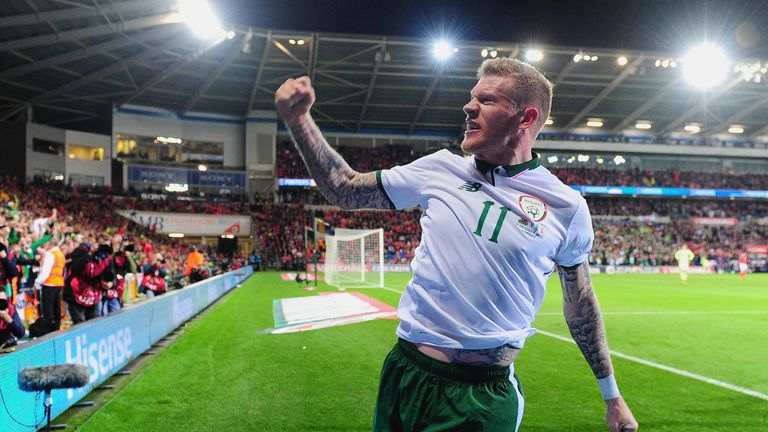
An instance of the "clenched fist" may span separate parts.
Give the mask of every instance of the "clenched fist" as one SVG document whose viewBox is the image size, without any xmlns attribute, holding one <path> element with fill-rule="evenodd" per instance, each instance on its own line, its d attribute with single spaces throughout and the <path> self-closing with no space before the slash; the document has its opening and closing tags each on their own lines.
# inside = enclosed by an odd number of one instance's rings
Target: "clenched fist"
<svg viewBox="0 0 768 432">
<path fill-rule="evenodd" d="M 275 104 L 277 112 L 286 124 L 291 124 L 308 113 L 310 108 L 315 101 L 315 93 L 309 77 L 303 76 L 296 79 L 289 79 L 282 84 L 275 94 Z"/>
</svg>

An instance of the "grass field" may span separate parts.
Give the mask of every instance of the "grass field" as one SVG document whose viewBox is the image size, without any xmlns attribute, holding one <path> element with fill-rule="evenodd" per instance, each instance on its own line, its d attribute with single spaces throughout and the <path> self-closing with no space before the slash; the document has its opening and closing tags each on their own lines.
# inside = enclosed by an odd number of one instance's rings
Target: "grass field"
<svg viewBox="0 0 768 432">
<path fill-rule="evenodd" d="M 395 340 L 396 320 L 382 320 L 306 332 L 272 336 L 259 331 L 273 326 L 272 299 L 316 294 L 301 290 L 295 282 L 282 282 L 278 273 L 257 273 L 198 321 L 194 322 L 172 346 L 162 352 L 129 384 L 79 428 L 83 431 L 370 431 L 380 366 Z M 751 275 L 742 283 L 733 275 L 691 276 L 688 286 L 682 286 L 675 275 L 594 275 L 594 281 L 603 312 L 620 387 L 644 431 L 768 431 L 768 276 Z M 528 341 L 515 366 L 526 392 L 526 411 L 520 431 L 604 431 L 603 405 L 593 376 L 574 344 L 567 342 L 568 334 L 560 309 L 561 295 L 557 278 L 550 278 L 548 297 L 534 326 L 542 332 Z M 365 289 L 364 293 L 396 306 L 400 293 L 381 289 Z M 407 274 L 387 274 L 387 286 L 399 291 L 407 283 Z M 700 379 L 707 379 L 737 387 L 731 390 Z"/>
</svg>

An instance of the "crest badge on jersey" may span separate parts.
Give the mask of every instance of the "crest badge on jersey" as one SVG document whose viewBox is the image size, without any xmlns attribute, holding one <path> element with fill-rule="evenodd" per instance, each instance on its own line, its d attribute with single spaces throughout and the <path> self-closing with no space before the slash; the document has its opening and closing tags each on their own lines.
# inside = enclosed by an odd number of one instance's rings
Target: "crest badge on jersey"
<svg viewBox="0 0 768 432">
<path fill-rule="evenodd" d="M 532 222 L 542 222 L 547 217 L 548 211 L 547 205 L 540 199 L 529 195 L 521 195 L 519 199 L 519 206 L 525 215 L 529 217 Z"/>
</svg>

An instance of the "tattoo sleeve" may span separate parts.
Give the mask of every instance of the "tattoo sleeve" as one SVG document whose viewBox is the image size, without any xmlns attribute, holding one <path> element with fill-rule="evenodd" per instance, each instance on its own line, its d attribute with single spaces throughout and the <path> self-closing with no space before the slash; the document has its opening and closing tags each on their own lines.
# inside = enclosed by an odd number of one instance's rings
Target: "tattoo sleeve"
<svg viewBox="0 0 768 432">
<path fill-rule="evenodd" d="M 326 141 L 319 128 L 308 114 L 293 125 L 287 125 L 293 140 L 318 188 L 330 203 L 346 209 L 360 209 L 364 208 L 381 209 L 390 209 L 389 200 L 378 187 L 375 172 L 361 173 L 354 170 L 347 163 Z"/>
<path fill-rule="evenodd" d="M 592 287 L 591 282 L 588 263 L 573 268 L 558 267 L 559 274 L 563 291 L 563 305 L 565 318 L 570 332 L 596 377 L 599 379 L 604 378 L 613 373 L 613 369 L 608 349 L 605 333 L 598 302 Z"/>
</svg>

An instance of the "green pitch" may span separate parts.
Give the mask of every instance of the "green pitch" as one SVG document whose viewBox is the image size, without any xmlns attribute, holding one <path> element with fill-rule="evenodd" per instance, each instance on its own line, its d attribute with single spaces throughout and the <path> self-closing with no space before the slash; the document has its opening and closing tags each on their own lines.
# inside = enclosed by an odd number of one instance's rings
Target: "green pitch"
<svg viewBox="0 0 768 432">
<path fill-rule="evenodd" d="M 259 333 L 273 325 L 272 300 L 278 298 L 316 294 L 301 290 L 295 282 L 283 282 L 277 273 L 257 273 L 203 318 L 191 324 L 175 343 L 152 360 L 142 373 L 80 427 L 84 431 L 369 431 L 381 362 L 395 341 L 396 321 L 377 321 L 299 333 L 276 335 Z M 751 275 L 742 283 L 733 275 L 691 276 L 688 285 L 681 285 L 675 275 L 597 275 L 593 278 L 604 315 L 611 350 L 634 359 L 613 357 L 619 385 L 644 431 L 768 431 L 768 304 L 768 276 Z M 603 406 L 595 380 L 575 345 L 557 338 L 569 336 L 560 311 L 561 294 L 557 278 L 550 279 L 548 296 L 535 325 L 542 333 L 529 340 L 516 365 L 526 393 L 526 406 L 521 431 L 605 431 Z M 400 294 L 388 290 L 366 288 L 365 293 L 395 306 Z M 406 284 L 407 274 L 387 274 L 387 286 L 399 290 Z M 693 378 L 690 374 L 738 388 L 729 389 Z"/>
</svg>

